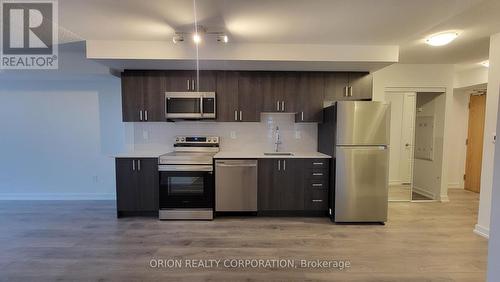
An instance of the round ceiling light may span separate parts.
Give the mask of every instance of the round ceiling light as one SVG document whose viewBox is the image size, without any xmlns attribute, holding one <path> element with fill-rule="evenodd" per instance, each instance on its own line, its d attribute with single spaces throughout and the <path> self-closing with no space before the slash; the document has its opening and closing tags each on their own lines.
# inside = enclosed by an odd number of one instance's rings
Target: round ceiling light
<svg viewBox="0 0 500 282">
<path fill-rule="evenodd" d="M 459 36 L 459 33 L 455 31 L 452 31 L 448 32 L 444 32 L 432 35 L 427 38 L 426 41 L 427 44 L 433 46 L 443 46 L 449 44 Z"/>
</svg>

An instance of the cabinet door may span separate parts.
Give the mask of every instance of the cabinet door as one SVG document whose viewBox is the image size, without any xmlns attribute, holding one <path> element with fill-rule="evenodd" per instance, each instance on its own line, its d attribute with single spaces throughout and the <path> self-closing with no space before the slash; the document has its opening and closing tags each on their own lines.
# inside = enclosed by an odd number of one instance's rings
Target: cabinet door
<svg viewBox="0 0 500 282">
<path fill-rule="evenodd" d="M 372 75 L 367 73 L 349 73 L 349 84 L 351 88 L 351 99 L 356 100 L 372 100 L 372 84 L 373 82 Z"/>
<path fill-rule="evenodd" d="M 159 195 L 158 197 L 159 189 L 158 160 L 156 158 L 148 158 L 144 159 L 139 159 L 136 161 L 138 174 L 137 195 L 136 194 L 137 208 L 138 211 L 154 211 L 158 210 L 159 200 Z"/>
<path fill-rule="evenodd" d="M 280 209 L 280 193 L 279 189 L 276 189 L 275 180 L 275 176 L 277 172 L 277 167 L 278 161 L 275 159 L 258 159 L 258 211 L 272 211 Z"/>
<path fill-rule="evenodd" d="M 115 160 L 116 178 L 116 184 L 117 206 L 118 211 L 136 211 L 137 207 L 137 186 L 138 180 L 136 163 L 134 159 L 124 159 L 120 158 Z"/>
<path fill-rule="evenodd" d="M 173 92 L 183 92 L 192 91 L 193 86 L 192 79 L 193 75 L 193 71 L 179 71 L 173 70 L 175 71 L 167 71 L 166 74 L 166 91 Z"/>
<path fill-rule="evenodd" d="M 194 70 L 192 79 L 196 80 L 195 81 L 195 89 L 194 87 L 193 91 L 208 92 L 215 92 L 216 90 L 216 72 L 214 71 L 200 71 L 199 74 L 199 81 L 196 81 L 197 80 L 197 76 L 196 71 L 195 72 Z M 196 85 L 197 82 L 198 85 Z"/>
<path fill-rule="evenodd" d="M 142 72 L 132 71 L 134 72 L 123 72 L 121 77 L 122 95 L 122 120 L 125 122 L 134 122 L 141 121 L 141 113 L 143 105 L 143 76 Z"/>
<path fill-rule="evenodd" d="M 296 111 L 297 109 L 296 122 L 323 122 L 323 106 L 325 86 L 325 81 L 323 73 L 308 72 L 310 73 L 302 73 L 299 78 Z"/>
<path fill-rule="evenodd" d="M 260 122 L 260 114 L 262 110 L 262 99 L 263 95 L 262 90 L 261 81 L 257 72 L 241 72 L 239 76 L 238 89 L 238 93 L 239 111 L 241 111 L 237 114 L 241 117 L 240 120 L 246 122 Z"/>
<path fill-rule="evenodd" d="M 149 71 L 145 73 L 143 83 L 144 91 L 143 89 L 144 97 L 144 110 L 148 112 L 143 112 L 145 121 L 165 121 L 165 103 L 166 81 L 166 77 L 165 72 L 155 71 Z"/>
<path fill-rule="evenodd" d="M 217 121 L 221 122 L 225 122 L 238 121 L 239 116 L 238 93 L 238 72 L 232 71 L 219 71 L 217 74 L 216 84 L 217 106 L 216 111 Z"/>
<path fill-rule="evenodd" d="M 325 100 L 330 101 L 349 100 L 349 97 L 347 95 L 346 89 L 349 85 L 349 77 L 348 73 L 334 72 L 325 73 Z"/>
<path fill-rule="evenodd" d="M 302 184 L 303 176 L 302 178 L 301 159 L 281 159 L 280 162 L 280 166 L 277 175 L 275 178 L 275 187 L 280 196 L 280 210 L 295 211 L 304 209 L 304 189 Z"/>
<path fill-rule="evenodd" d="M 299 94 L 300 78 L 302 72 L 285 72 L 281 74 L 284 76 L 284 85 L 283 96 L 282 100 L 284 101 L 284 112 L 295 112 L 300 111 L 300 92 Z"/>
</svg>

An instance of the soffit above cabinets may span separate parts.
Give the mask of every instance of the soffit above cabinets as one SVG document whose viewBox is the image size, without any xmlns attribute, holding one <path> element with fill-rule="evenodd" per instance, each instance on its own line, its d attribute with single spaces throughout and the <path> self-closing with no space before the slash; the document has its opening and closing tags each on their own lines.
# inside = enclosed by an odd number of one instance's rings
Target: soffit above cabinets
<svg viewBox="0 0 500 282">
<path fill-rule="evenodd" d="M 399 58 L 399 47 L 390 45 L 385 46 L 345 45 L 284 44 L 257 44 L 244 43 L 240 44 L 214 45 L 200 46 L 199 51 L 200 68 L 204 69 L 253 70 L 289 70 L 312 71 L 374 71 L 398 62 Z M 88 59 L 96 60 L 105 65 L 115 69 L 195 69 L 196 49 L 188 45 L 177 45 L 170 42 L 156 41 L 152 42 L 136 41 L 118 41 L 90 40 L 86 43 L 86 54 Z"/>
</svg>

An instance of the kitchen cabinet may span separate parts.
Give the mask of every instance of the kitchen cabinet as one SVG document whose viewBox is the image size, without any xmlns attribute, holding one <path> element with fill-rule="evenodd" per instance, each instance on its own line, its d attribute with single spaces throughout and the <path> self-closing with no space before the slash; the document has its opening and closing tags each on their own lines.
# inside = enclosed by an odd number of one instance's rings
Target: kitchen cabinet
<svg viewBox="0 0 500 282">
<path fill-rule="evenodd" d="M 172 92 L 188 92 L 192 91 L 207 92 L 212 92 L 216 91 L 216 72 L 208 70 L 203 70 L 199 72 L 199 80 L 197 79 L 197 75 L 196 71 L 186 70 L 174 70 L 168 71 L 165 74 L 167 82 L 167 91 Z"/>
<path fill-rule="evenodd" d="M 264 100 L 263 101 L 264 92 L 268 86 L 265 81 L 262 77 L 258 72 L 240 72 L 238 79 L 238 104 L 239 106 L 237 110 L 238 121 L 247 122 L 260 122 L 260 113 L 262 112 Z"/>
<path fill-rule="evenodd" d="M 313 72 L 300 73 L 300 75 L 297 84 L 295 87 L 297 89 L 296 100 L 296 105 L 294 109 L 296 112 L 295 122 L 315 122 L 319 123 L 323 121 L 323 105 L 325 93 L 325 79 L 323 73 Z"/>
<path fill-rule="evenodd" d="M 121 75 L 122 91 L 122 117 L 124 122 L 165 121 L 164 106 L 164 94 L 166 90 L 166 83 L 164 75 L 160 72 L 148 71 L 126 71 Z"/>
<path fill-rule="evenodd" d="M 158 211 L 158 194 L 159 184 L 158 167 L 157 169 L 158 161 L 156 158 L 118 158 L 115 160 L 116 170 L 116 184 L 117 206 L 117 213 L 118 217 L 125 215 L 139 215 L 145 213 L 154 213 Z"/>
<path fill-rule="evenodd" d="M 353 100 L 372 100 L 372 74 L 361 72 L 329 72 L 325 74 L 325 100 L 330 101 Z"/>
<path fill-rule="evenodd" d="M 296 159 L 292 158 L 278 159 L 259 159 L 258 166 L 258 212 L 318 212 L 325 215 L 328 209 L 329 169 L 328 170 L 329 159 Z"/>
<path fill-rule="evenodd" d="M 238 88 L 238 72 L 230 71 L 217 71 L 216 95 L 217 99 L 216 114 L 218 122 L 226 122 L 239 121 L 239 111 Z"/>
</svg>

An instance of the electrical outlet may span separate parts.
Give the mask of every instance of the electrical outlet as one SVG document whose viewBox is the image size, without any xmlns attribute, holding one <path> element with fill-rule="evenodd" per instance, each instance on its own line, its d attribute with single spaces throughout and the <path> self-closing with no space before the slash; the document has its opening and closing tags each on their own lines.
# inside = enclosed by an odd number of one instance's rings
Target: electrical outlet
<svg viewBox="0 0 500 282">
<path fill-rule="evenodd" d="M 301 139 L 301 131 L 297 130 L 295 132 L 295 139 Z"/>
<path fill-rule="evenodd" d="M 144 140 L 148 140 L 149 138 L 149 131 L 145 130 L 144 131 L 143 129 L 142 134 Z"/>
<path fill-rule="evenodd" d="M 94 183 L 98 183 L 99 181 L 99 179 L 97 175 L 94 175 L 92 178 Z"/>
<path fill-rule="evenodd" d="M 230 138 L 232 139 L 236 139 L 237 137 L 237 135 L 235 131 L 231 131 L 230 134 Z"/>
</svg>

